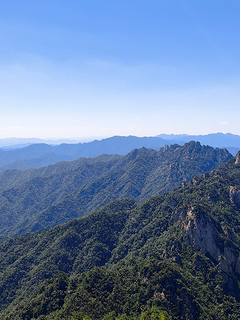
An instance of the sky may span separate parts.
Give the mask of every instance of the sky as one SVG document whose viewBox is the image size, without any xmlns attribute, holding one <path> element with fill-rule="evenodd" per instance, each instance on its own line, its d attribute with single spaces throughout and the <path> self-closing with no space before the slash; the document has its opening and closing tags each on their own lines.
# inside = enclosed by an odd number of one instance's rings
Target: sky
<svg viewBox="0 0 240 320">
<path fill-rule="evenodd" d="M 0 139 L 13 137 L 30 138 L 72 138 L 107 137 L 118 135 L 153 136 L 163 133 L 170 134 L 206 134 L 218 132 L 240 134 L 240 18 L 240 0 L 120 0 L 0 0 Z"/>
</svg>

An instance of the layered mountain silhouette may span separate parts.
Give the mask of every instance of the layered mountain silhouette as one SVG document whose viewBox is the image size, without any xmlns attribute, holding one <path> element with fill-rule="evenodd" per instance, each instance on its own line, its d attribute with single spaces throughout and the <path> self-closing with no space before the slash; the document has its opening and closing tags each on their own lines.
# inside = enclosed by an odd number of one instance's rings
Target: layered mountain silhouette
<svg viewBox="0 0 240 320">
<path fill-rule="evenodd" d="M 38 168 L 44 166 L 50 165 L 62 161 L 70 161 L 75 160 L 80 157 L 95 157 L 104 154 L 114 154 L 125 155 L 134 149 L 143 147 L 156 149 L 158 150 L 165 145 L 175 143 L 175 140 L 168 141 L 158 137 L 143 137 L 143 138 L 131 136 L 127 137 L 117 136 L 100 140 L 96 140 L 87 143 L 67 144 L 62 144 L 54 146 L 46 144 L 33 144 L 29 146 L 12 150 L 0 150 L 0 172 L 9 169 L 25 169 L 30 167 L 34 167 Z"/>
<path fill-rule="evenodd" d="M 131 198 L 138 203 L 143 201 L 154 195 L 158 195 L 182 185 L 189 181 L 192 177 L 214 169 L 231 158 L 231 154 L 226 149 L 214 149 L 208 146 L 201 146 L 200 143 L 190 142 L 183 146 L 175 145 L 163 148 L 159 151 L 143 148 L 133 150 L 125 156 L 113 155 L 104 155 L 91 159 L 81 158 L 72 162 L 61 162 L 57 164 L 37 169 L 19 170 L 8 170 L 0 173 L 0 232 L 2 236 L 15 236 L 22 233 L 49 228 L 72 219 L 81 217 L 115 199 Z"/>
<path fill-rule="evenodd" d="M 157 136 L 165 140 L 169 140 L 170 141 L 174 140 L 181 144 L 188 142 L 192 140 L 194 141 L 198 141 L 202 144 L 211 146 L 215 148 L 217 147 L 220 148 L 227 148 L 229 152 L 231 152 L 235 156 L 240 149 L 240 136 L 229 133 L 225 134 L 218 132 L 220 133 L 214 133 L 206 135 L 191 135 L 181 134 L 177 135 L 173 134 L 168 135 L 166 134 L 161 134 Z"/>
<path fill-rule="evenodd" d="M 32 167 L 38 168 L 56 163 L 62 161 L 73 161 L 80 157 L 95 157 L 104 154 L 114 154 L 125 155 L 134 149 L 143 147 L 150 148 L 157 150 L 166 145 L 171 145 L 176 143 L 182 145 L 187 142 L 194 141 L 198 141 L 203 145 L 207 145 L 220 148 L 225 148 L 234 155 L 240 150 L 240 136 L 229 134 L 216 133 L 202 136 L 200 135 L 191 136 L 187 135 L 161 135 L 154 137 L 141 137 L 130 136 L 126 137 L 122 136 L 116 136 L 109 138 L 82 143 L 64 143 L 57 145 L 51 145 L 44 143 L 37 143 L 22 147 L 16 145 L 15 148 L 9 149 L 0 149 L 0 172 L 9 169 L 26 169 Z M 42 141 L 34 139 L 30 139 L 31 141 Z"/>
</svg>

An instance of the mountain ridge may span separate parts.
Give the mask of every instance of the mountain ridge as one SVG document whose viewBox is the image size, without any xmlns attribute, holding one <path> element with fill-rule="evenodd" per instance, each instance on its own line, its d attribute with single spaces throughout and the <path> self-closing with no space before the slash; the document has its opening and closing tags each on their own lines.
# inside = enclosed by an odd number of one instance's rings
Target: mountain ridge
<svg viewBox="0 0 240 320">
<path fill-rule="evenodd" d="M 115 199 L 132 198 L 139 203 L 153 195 L 157 195 L 173 189 L 187 182 L 194 176 L 212 170 L 232 157 L 226 150 L 203 146 L 195 142 L 190 142 L 183 146 L 175 145 L 163 148 L 159 151 L 143 148 L 134 150 L 125 156 L 109 155 L 88 159 L 82 158 L 69 163 L 59 163 L 49 167 L 37 169 L 29 169 L 25 172 L 19 171 L 6 171 L 0 174 L 1 179 L 0 188 L 0 204 L 1 212 L 0 217 L 2 222 L 0 228 L 1 234 L 7 236 L 13 236 L 21 233 L 48 228 L 53 226 L 87 214 Z"/>
<path fill-rule="evenodd" d="M 0 171 L 17 168 L 26 168 L 30 166 L 39 167 L 43 163 L 44 165 L 53 164 L 57 162 L 66 160 L 73 161 L 80 157 L 95 157 L 104 154 L 115 154 L 124 155 L 136 148 L 146 147 L 156 149 L 164 146 L 168 141 L 163 140 L 162 138 L 154 137 L 146 137 L 140 138 L 132 136 L 125 137 L 117 136 L 100 140 L 95 140 L 87 143 L 69 144 L 64 143 L 59 145 L 53 146 L 46 144 L 33 144 L 26 147 L 13 150 L 8 150 L 6 151 L 0 150 Z"/>
<path fill-rule="evenodd" d="M 224 134 L 220 132 L 216 133 L 213 133 L 205 135 L 198 135 L 176 134 L 161 134 L 156 137 L 160 137 L 166 140 L 171 140 L 180 141 L 180 143 L 184 143 L 188 142 L 192 140 L 194 141 L 198 141 L 202 144 L 205 145 L 209 145 L 215 148 L 217 147 L 220 148 L 236 148 L 236 150 L 240 150 L 240 136 L 229 133 Z"/>
<path fill-rule="evenodd" d="M 30 167 L 34 167 L 38 168 L 44 166 L 50 165 L 62 161 L 73 161 L 80 157 L 95 157 L 101 154 L 116 154 L 125 155 L 134 149 L 144 147 L 158 150 L 165 145 L 177 144 L 181 145 L 192 140 L 199 141 L 203 145 L 207 145 L 220 148 L 227 148 L 229 152 L 235 155 L 240 148 L 240 136 L 229 134 L 223 134 L 217 133 L 203 136 L 199 135 L 192 136 L 184 135 L 161 135 L 154 137 L 116 136 L 99 140 L 81 143 L 70 144 L 64 143 L 57 145 L 50 145 L 45 143 L 33 144 L 26 147 L 8 150 L 0 149 L 0 172 L 9 169 L 26 169 Z"/>
<path fill-rule="evenodd" d="M 22 318 L 27 319 L 65 319 L 77 312 L 83 312 L 90 315 L 93 319 L 102 319 L 104 315 L 114 310 L 119 314 L 123 313 L 139 315 L 153 304 L 168 311 L 173 318 L 178 320 L 207 319 L 211 320 L 236 319 L 240 317 L 240 255 L 240 202 L 239 198 L 240 182 L 240 152 L 236 158 L 232 158 L 220 167 L 207 173 L 192 178 L 190 182 L 168 193 L 152 197 L 137 206 L 131 199 L 116 200 L 83 218 L 71 221 L 42 232 L 26 234 L 0 244 L 1 261 L 0 265 L 1 285 L 0 295 L 1 319 L 6 320 L 12 318 L 17 320 Z M 63 287 L 56 286 L 61 279 Z"/>
</svg>

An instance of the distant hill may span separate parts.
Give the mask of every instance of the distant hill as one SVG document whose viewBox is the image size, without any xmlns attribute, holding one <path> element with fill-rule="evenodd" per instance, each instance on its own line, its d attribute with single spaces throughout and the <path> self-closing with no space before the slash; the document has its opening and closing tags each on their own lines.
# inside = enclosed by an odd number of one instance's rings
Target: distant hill
<svg viewBox="0 0 240 320">
<path fill-rule="evenodd" d="M 163 195 L 152 197 L 138 206 L 132 199 L 115 200 L 84 218 L 71 221 L 45 231 L 23 235 L 0 244 L 0 319 L 5 320 L 37 319 L 35 320 L 80 319 L 81 312 L 90 316 L 94 320 L 101 319 L 108 314 L 105 319 L 129 319 L 134 316 L 139 316 L 146 310 L 153 306 L 167 311 L 171 319 L 182 320 L 198 319 L 219 320 L 240 318 L 240 196 L 240 152 L 236 158 L 232 158 L 218 169 L 194 178 L 187 184 Z"/>
<path fill-rule="evenodd" d="M 165 145 L 175 143 L 174 139 L 171 141 L 156 137 L 145 137 L 141 138 L 132 136 L 126 137 L 115 136 L 113 137 L 101 140 L 96 140 L 87 143 L 67 144 L 62 144 L 54 146 L 47 144 L 35 144 L 25 147 L 12 150 L 0 150 L 0 172 L 9 169 L 26 169 L 30 167 L 34 167 L 38 168 L 44 166 L 50 165 L 62 161 L 71 161 L 81 157 L 95 157 L 102 154 L 115 154 L 124 155 L 136 148 L 146 147 L 158 150 Z"/>
<path fill-rule="evenodd" d="M 26 147 L 33 144 L 41 144 L 58 145 L 64 143 L 70 143 L 68 144 L 87 142 L 87 141 L 91 141 L 94 139 L 89 137 L 89 138 L 82 139 L 84 138 L 74 139 L 49 139 L 29 138 L 8 138 L 0 139 L 0 148 L 4 149 L 5 150 L 9 150 L 19 148 Z"/>
<path fill-rule="evenodd" d="M 94 158 L 81 158 L 72 162 L 61 162 L 54 165 L 37 169 L 19 170 L 8 170 L 0 173 L 0 234 L 7 236 L 13 236 L 26 232 L 44 229 L 83 216 L 115 199 L 131 198 L 139 203 L 154 195 L 158 195 L 175 188 L 189 181 L 192 177 L 214 169 L 231 158 L 231 154 L 226 149 L 217 149 L 207 146 L 201 146 L 200 143 L 190 142 L 183 146 L 175 145 L 162 148 L 158 151 L 146 148 L 136 149 L 124 156 L 114 155 L 104 155 Z"/>
<path fill-rule="evenodd" d="M 134 149 L 143 147 L 150 148 L 157 150 L 166 145 L 178 144 L 182 145 L 187 142 L 194 141 L 198 141 L 203 145 L 207 145 L 220 148 L 227 148 L 229 152 L 235 155 L 240 149 L 240 136 L 218 133 L 204 136 L 172 135 L 162 135 L 154 137 L 141 137 L 130 136 L 126 137 L 122 136 L 116 136 L 109 138 L 82 143 L 65 143 L 57 145 L 52 145 L 44 143 L 37 143 L 22 147 L 16 146 L 16 149 L 11 148 L 7 150 L 5 149 L 0 149 L 0 172 L 10 169 L 26 169 L 31 167 L 38 168 L 54 164 L 61 161 L 72 161 L 82 157 L 95 157 L 102 154 L 114 154 L 125 155 Z M 31 141 L 39 141 L 35 139 Z"/>
<path fill-rule="evenodd" d="M 240 136 L 238 135 L 234 135 L 229 133 L 225 134 L 221 133 L 211 133 L 213 134 L 203 135 L 191 135 L 181 134 L 177 135 L 171 134 L 169 135 L 165 134 L 161 134 L 156 137 L 160 137 L 163 139 L 171 141 L 172 140 L 178 141 L 179 144 L 185 143 L 193 140 L 194 141 L 198 141 L 203 145 L 208 145 L 213 147 L 216 148 L 216 147 L 221 148 L 227 148 L 234 156 L 240 149 Z"/>
</svg>

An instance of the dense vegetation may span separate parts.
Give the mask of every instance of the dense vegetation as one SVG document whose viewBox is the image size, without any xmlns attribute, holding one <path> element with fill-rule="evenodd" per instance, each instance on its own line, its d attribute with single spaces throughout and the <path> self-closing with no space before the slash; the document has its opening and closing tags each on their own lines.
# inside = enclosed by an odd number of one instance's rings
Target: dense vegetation
<svg viewBox="0 0 240 320">
<path fill-rule="evenodd" d="M 225 149 L 214 149 L 208 146 L 202 146 L 198 143 L 190 142 L 183 146 L 175 145 L 163 148 L 159 151 L 143 148 L 134 150 L 125 156 L 113 155 L 104 155 L 94 158 L 81 158 L 72 162 L 61 162 L 57 164 L 37 169 L 19 170 L 7 170 L 0 174 L 0 234 L 7 236 L 15 236 L 27 232 L 45 229 L 85 215 L 115 199 L 131 198 L 140 203 L 151 196 L 163 193 L 188 182 L 192 177 L 214 169 L 232 157 Z"/>
<path fill-rule="evenodd" d="M 83 313 L 93 319 L 152 319 L 149 313 L 159 312 L 159 319 L 240 319 L 240 313 L 240 222 L 240 153 L 237 161 L 233 158 L 219 168 L 203 175 L 192 178 L 190 182 L 173 191 L 152 197 L 138 205 L 132 199 L 114 200 L 101 209 L 81 219 L 77 219 L 42 232 L 26 234 L 3 242 L 0 246 L 0 318 L 4 320 L 15 319 L 26 319 L 48 320 L 65 319 L 69 320 L 83 318 Z"/>
</svg>

